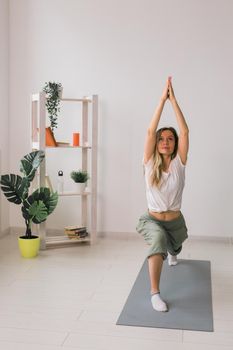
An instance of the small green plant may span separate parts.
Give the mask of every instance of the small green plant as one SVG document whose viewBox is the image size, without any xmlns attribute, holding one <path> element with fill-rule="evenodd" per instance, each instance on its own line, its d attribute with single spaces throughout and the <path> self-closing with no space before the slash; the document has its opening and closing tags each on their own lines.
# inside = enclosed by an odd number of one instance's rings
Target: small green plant
<svg viewBox="0 0 233 350">
<path fill-rule="evenodd" d="M 57 127 L 57 118 L 60 111 L 60 94 L 63 88 L 61 83 L 51 82 L 46 82 L 44 87 L 43 90 L 46 94 L 47 95 L 46 106 L 48 112 L 48 116 L 50 120 L 50 127 L 53 133 L 55 127 L 56 129 Z"/>
<path fill-rule="evenodd" d="M 89 175 L 87 171 L 77 170 L 79 171 L 72 171 L 70 175 L 72 179 L 73 179 L 75 183 L 86 183 L 89 178 Z"/>
<path fill-rule="evenodd" d="M 31 227 L 32 223 L 38 224 L 46 220 L 48 216 L 53 212 L 56 207 L 58 200 L 58 196 L 57 192 L 51 192 L 49 188 L 45 187 L 41 187 L 37 189 L 31 194 L 29 192 L 30 186 L 35 176 L 38 167 L 43 160 L 45 155 L 43 151 L 34 151 L 24 156 L 20 163 L 20 170 L 23 175 L 22 177 L 14 174 L 8 174 L 0 176 L 0 185 L 2 190 L 8 201 L 21 206 L 22 215 L 25 221 L 26 229 L 25 235 L 24 237 L 28 239 L 34 238 L 31 232 Z"/>
</svg>

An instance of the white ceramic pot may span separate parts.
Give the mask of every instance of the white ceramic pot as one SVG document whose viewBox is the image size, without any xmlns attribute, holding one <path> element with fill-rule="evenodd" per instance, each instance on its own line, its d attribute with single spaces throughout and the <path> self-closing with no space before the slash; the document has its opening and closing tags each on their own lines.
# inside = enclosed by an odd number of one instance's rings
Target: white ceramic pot
<svg viewBox="0 0 233 350">
<path fill-rule="evenodd" d="M 78 193 L 83 193 L 85 189 L 86 185 L 85 183 L 75 183 L 76 187 L 77 194 Z"/>
</svg>

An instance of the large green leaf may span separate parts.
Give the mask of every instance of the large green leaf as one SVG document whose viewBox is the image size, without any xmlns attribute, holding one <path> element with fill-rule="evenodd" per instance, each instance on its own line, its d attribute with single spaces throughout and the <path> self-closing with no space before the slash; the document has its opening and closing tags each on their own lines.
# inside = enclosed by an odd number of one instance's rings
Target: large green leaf
<svg viewBox="0 0 233 350">
<path fill-rule="evenodd" d="M 43 202 L 41 201 L 35 201 L 31 203 L 27 200 L 25 202 L 24 200 L 24 205 L 22 207 L 22 213 L 24 218 L 28 221 L 32 221 L 37 224 L 41 223 L 41 222 L 45 221 L 48 215 L 47 209 Z"/>
<path fill-rule="evenodd" d="M 32 195 L 35 199 L 40 200 L 42 200 L 46 207 L 48 212 L 48 215 L 52 213 L 56 207 L 58 202 L 58 196 L 57 192 L 51 192 L 49 188 L 45 187 L 40 187 L 40 188 L 34 191 Z"/>
<path fill-rule="evenodd" d="M 56 192 L 52 192 L 50 196 L 49 202 L 49 206 L 48 211 L 49 209 L 49 214 L 51 214 L 53 212 L 57 205 L 58 201 L 58 193 Z"/>
<path fill-rule="evenodd" d="M 12 202 L 16 204 L 21 204 L 22 202 L 28 195 L 29 182 L 27 178 L 23 178 L 18 175 L 12 174 L 8 174 L 6 175 L 2 175 L 0 179 L 1 188 L 8 201 Z"/>
<path fill-rule="evenodd" d="M 22 160 L 21 158 L 20 165 L 20 170 L 23 174 L 24 176 L 28 178 L 29 181 L 32 181 L 35 175 L 37 169 L 44 158 L 45 155 L 43 151 L 34 151 L 24 156 Z"/>
<path fill-rule="evenodd" d="M 23 203 L 22 211 L 23 215 L 23 217 L 27 220 L 31 220 L 35 223 L 39 223 L 46 220 L 47 216 L 52 213 L 56 206 L 58 201 L 58 195 L 55 191 L 55 193 L 51 193 L 49 189 L 50 188 L 42 187 L 38 189 L 31 194 Z M 34 211 L 36 211 L 36 216 Z"/>
<path fill-rule="evenodd" d="M 36 223 L 40 223 L 46 220 L 46 219 L 48 215 L 47 209 L 45 205 L 42 201 L 37 201 L 39 202 L 35 202 L 30 206 L 29 210 L 29 214 L 31 217 L 33 222 Z"/>
</svg>

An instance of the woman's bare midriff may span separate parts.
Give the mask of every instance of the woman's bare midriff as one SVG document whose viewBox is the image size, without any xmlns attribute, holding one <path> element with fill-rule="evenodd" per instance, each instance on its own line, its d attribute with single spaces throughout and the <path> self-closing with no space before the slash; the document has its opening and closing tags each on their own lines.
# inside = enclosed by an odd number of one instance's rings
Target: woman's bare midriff
<svg viewBox="0 0 233 350">
<path fill-rule="evenodd" d="M 169 221 L 173 220 L 177 218 L 181 215 L 181 212 L 179 211 L 169 211 L 158 213 L 160 212 L 153 212 L 149 210 L 149 214 L 156 218 L 156 219 L 165 221 Z"/>
</svg>

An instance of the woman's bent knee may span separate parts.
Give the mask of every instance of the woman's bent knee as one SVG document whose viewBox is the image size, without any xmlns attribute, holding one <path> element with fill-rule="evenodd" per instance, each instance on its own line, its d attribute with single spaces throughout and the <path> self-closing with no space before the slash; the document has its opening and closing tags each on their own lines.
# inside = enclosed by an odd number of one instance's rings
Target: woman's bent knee
<svg viewBox="0 0 233 350">
<path fill-rule="evenodd" d="M 166 259 L 167 255 L 167 243 L 165 235 L 161 234 L 154 236 L 152 240 L 148 254 L 148 258 L 150 256 L 157 255 L 159 254 L 163 256 L 163 259 Z"/>
<path fill-rule="evenodd" d="M 142 235 L 146 242 L 150 247 L 148 254 L 148 257 L 153 255 L 160 254 L 164 257 L 164 260 L 166 258 L 167 254 L 167 244 L 166 233 L 162 227 L 154 220 L 150 220 L 152 219 L 147 216 L 149 215 L 143 215 L 139 220 L 139 222 L 137 226 L 137 231 Z"/>
</svg>

